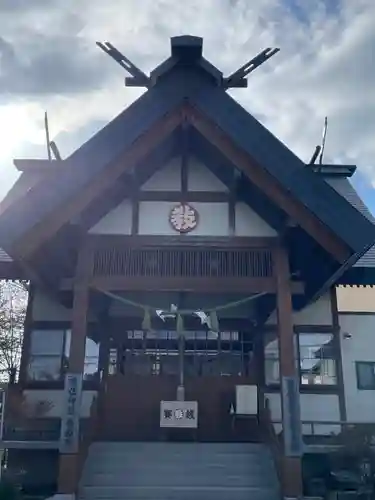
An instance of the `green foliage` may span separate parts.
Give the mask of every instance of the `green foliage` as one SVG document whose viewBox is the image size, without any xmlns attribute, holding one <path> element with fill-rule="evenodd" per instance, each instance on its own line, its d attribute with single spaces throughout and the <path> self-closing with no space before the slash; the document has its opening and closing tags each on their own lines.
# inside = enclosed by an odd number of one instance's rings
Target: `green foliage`
<svg viewBox="0 0 375 500">
<path fill-rule="evenodd" d="M 7 479 L 2 479 L 0 482 L 0 500 L 19 500 L 21 496 L 19 488 L 11 481 Z"/>
<path fill-rule="evenodd" d="M 361 479 L 362 483 L 373 484 L 375 476 L 375 451 L 374 447 L 375 439 L 375 426 L 372 424 L 354 424 L 347 427 L 339 436 L 342 447 L 337 451 L 331 454 L 331 463 L 334 470 L 343 469 L 350 470 L 358 474 Z"/>
</svg>

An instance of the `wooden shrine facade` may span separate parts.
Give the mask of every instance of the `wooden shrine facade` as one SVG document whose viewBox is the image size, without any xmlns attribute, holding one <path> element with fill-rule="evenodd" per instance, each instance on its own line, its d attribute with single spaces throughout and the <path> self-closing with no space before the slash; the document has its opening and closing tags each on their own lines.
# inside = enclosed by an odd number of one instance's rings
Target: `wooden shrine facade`
<svg viewBox="0 0 375 500">
<path fill-rule="evenodd" d="M 77 488 L 81 445 L 79 416 L 72 422 L 68 414 L 80 401 L 89 321 L 93 314 L 105 330 L 109 306 L 103 298 L 110 293 L 160 293 L 195 294 L 260 295 L 256 308 L 255 324 L 260 330 L 272 311 L 276 311 L 279 355 L 283 437 L 281 472 L 285 497 L 300 497 L 302 489 L 301 459 L 302 455 L 298 373 L 295 352 L 293 313 L 325 294 L 351 271 L 355 263 L 375 244 L 375 226 L 325 181 L 322 173 L 327 166 L 321 165 L 318 170 L 305 164 L 227 94 L 228 87 L 244 86 L 245 76 L 227 78 L 202 56 L 202 38 L 182 36 L 171 40 L 171 57 L 146 76 L 131 81 L 148 89 L 142 96 L 66 160 L 47 161 L 31 160 L 17 161 L 16 165 L 22 173 L 18 187 L 2 204 L 0 219 L 0 244 L 10 261 L 4 276 L 30 280 L 33 285 L 69 309 L 71 332 L 61 421 L 72 423 L 75 446 L 60 448 L 58 492 L 70 494 Z M 211 189 L 214 182 L 188 184 L 195 157 L 222 183 L 220 190 Z M 169 172 L 179 180 L 173 187 L 167 175 L 153 191 L 144 188 L 145 184 L 172 159 L 178 157 L 178 163 Z M 123 202 L 132 209 L 116 213 L 116 225 L 97 226 Z M 210 385 L 201 393 L 198 381 L 195 386 L 196 398 L 209 401 Z M 155 402 L 166 395 L 153 390 L 154 379 L 149 382 Z M 111 401 L 117 403 L 119 386 L 114 382 Z M 233 382 L 220 382 L 217 387 L 233 389 Z M 102 391 L 104 383 L 100 385 L 97 403 L 100 407 Z"/>
</svg>

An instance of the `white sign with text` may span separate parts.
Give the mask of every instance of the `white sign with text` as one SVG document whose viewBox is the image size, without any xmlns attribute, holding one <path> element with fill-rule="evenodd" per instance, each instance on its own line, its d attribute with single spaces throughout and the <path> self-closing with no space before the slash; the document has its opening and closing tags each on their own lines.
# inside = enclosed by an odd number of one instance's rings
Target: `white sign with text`
<svg viewBox="0 0 375 500">
<path fill-rule="evenodd" d="M 165 428 L 198 428 L 198 401 L 161 401 L 160 406 L 160 427 Z"/>
</svg>

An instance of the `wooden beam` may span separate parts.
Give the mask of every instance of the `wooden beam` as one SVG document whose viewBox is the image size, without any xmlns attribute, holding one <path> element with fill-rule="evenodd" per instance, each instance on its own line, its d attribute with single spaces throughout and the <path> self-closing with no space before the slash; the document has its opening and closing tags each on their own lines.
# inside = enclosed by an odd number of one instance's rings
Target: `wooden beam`
<svg viewBox="0 0 375 500">
<path fill-rule="evenodd" d="M 228 293 L 255 293 L 266 292 L 272 294 L 276 294 L 276 286 L 274 278 L 186 278 L 176 277 L 165 278 L 113 276 L 101 276 L 91 278 L 90 285 L 100 288 L 111 290 L 136 291 L 151 291 L 155 292 L 162 291 L 199 292 L 206 293 L 220 293 L 224 290 Z M 304 284 L 300 282 L 293 282 L 290 287 L 293 294 L 304 294 Z M 61 280 L 60 289 L 62 291 L 72 290 L 73 286 L 73 280 L 68 278 Z"/>
<path fill-rule="evenodd" d="M 336 235 L 319 220 L 302 204 L 293 199 L 288 192 L 279 185 L 276 180 L 242 150 L 234 144 L 232 140 L 222 130 L 196 109 L 189 105 L 185 111 L 191 124 L 208 140 L 218 149 L 235 165 L 261 190 L 292 218 L 300 224 L 305 230 L 309 234 L 340 263 L 346 262 L 351 257 L 351 250 Z"/>
<path fill-rule="evenodd" d="M 337 381 L 338 393 L 340 416 L 340 421 L 347 421 L 346 399 L 343 369 L 342 353 L 341 342 L 341 330 L 340 326 L 337 296 L 336 287 L 332 286 L 330 290 L 330 296 L 332 317 L 333 335 L 334 335 L 333 342 L 334 351 L 336 359 L 336 365 Z"/>
<path fill-rule="evenodd" d="M 201 191 L 189 191 L 185 192 L 175 191 L 139 191 L 138 196 L 139 201 L 158 201 L 179 202 L 183 201 L 190 202 L 213 203 L 227 203 L 230 198 L 230 194 L 227 192 Z"/>
<path fill-rule="evenodd" d="M 190 165 L 189 134 L 189 127 L 188 122 L 184 121 L 181 128 L 181 192 L 182 196 L 180 201 L 186 202 L 186 196 L 188 192 L 189 170 Z"/>
<path fill-rule="evenodd" d="M 134 236 L 126 235 L 101 235 L 91 234 L 86 238 L 89 245 L 94 248 L 98 248 L 109 247 L 115 245 L 126 246 L 134 248 L 139 248 L 153 246 L 170 247 L 168 246 L 181 247 L 212 247 L 234 249 L 249 248 L 257 248 L 270 249 L 278 246 L 278 239 L 274 237 L 218 237 L 190 236 L 183 237 L 179 236 L 138 235 Z"/>
<path fill-rule="evenodd" d="M 284 497 L 300 498 L 303 492 L 302 475 L 302 434 L 299 404 L 299 372 L 296 361 L 296 350 L 293 323 L 292 292 L 290 285 L 290 275 L 288 254 L 285 247 L 281 246 L 273 252 L 277 286 L 277 308 L 281 389 L 284 453 L 282 457 L 282 484 Z M 300 450 L 293 449 L 300 446 Z"/>
<path fill-rule="evenodd" d="M 118 178 L 126 171 L 132 168 L 154 148 L 175 130 L 183 118 L 182 107 L 178 107 L 172 112 L 165 115 L 165 117 L 152 127 L 131 145 L 120 159 L 101 171 L 84 189 L 79 192 L 67 203 L 65 203 L 54 210 L 44 218 L 22 237 L 19 239 L 14 248 L 15 252 L 22 257 L 29 255 L 47 239 L 70 220 L 74 219 L 81 212 L 102 193 L 115 183 Z"/>
<path fill-rule="evenodd" d="M 71 338 L 68 364 L 69 366 L 65 381 L 65 392 L 67 391 L 68 377 L 73 374 L 83 376 L 89 305 L 89 295 L 90 291 L 88 282 L 89 277 L 92 273 L 92 261 L 93 255 L 90 248 L 85 244 L 80 250 L 77 265 L 76 273 L 74 281 L 74 289 Z M 77 491 L 79 479 L 79 442 L 76 442 L 77 451 L 64 454 L 60 454 L 59 463 L 58 486 L 58 493 L 73 494 Z M 79 409 L 77 414 L 73 417 L 77 419 L 73 425 L 76 430 L 74 438 L 79 440 Z M 76 405 L 80 405 L 80 400 L 78 400 Z M 63 408 L 63 414 L 67 413 Z"/>
</svg>

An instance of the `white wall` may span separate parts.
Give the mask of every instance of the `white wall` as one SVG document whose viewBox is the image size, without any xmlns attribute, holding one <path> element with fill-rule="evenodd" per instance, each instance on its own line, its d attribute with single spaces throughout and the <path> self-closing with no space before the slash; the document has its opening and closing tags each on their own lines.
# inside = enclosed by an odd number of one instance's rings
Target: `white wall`
<svg viewBox="0 0 375 500">
<path fill-rule="evenodd" d="M 332 319 L 331 298 L 329 292 L 312 304 L 309 305 L 300 311 L 294 312 L 293 317 L 294 325 L 332 325 Z M 277 315 L 275 310 L 268 319 L 267 324 L 277 324 Z"/>
<path fill-rule="evenodd" d="M 141 189 L 144 191 L 181 191 L 181 160 L 178 156 L 169 162 L 163 167 L 157 171 L 144 183 Z"/>
<path fill-rule="evenodd" d="M 189 203 L 198 211 L 199 219 L 198 224 L 196 228 L 185 236 L 197 236 L 225 236 L 229 235 L 229 222 L 228 207 L 227 203 Z M 178 235 L 179 233 L 174 230 L 169 221 L 169 216 L 171 209 L 177 204 L 172 202 L 141 202 L 139 209 L 139 234 L 144 235 Z"/>
<path fill-rule="evenodd" d="M 340 314 L 339 318 L 341 330 L 341 346 L 344 384 L 347 418 L 348 422 L 375 422 L 375 391 L 367 390 L 358 390 L 355 361 L 368 361 L 375 362 L 375 313 L 371 314 L 354 314 Z M 351 337 L 346 339 L 348 333 Z"/>
<path fill-rule="evenodd" d="M 199 236 L 232 236 L 229 226 L 229 211 L 227 202 L 219 203 L 198 203 L 190 203 L 199 213 L 199 222 L 197 227 L 186 235 Z M 171 210 L 177 203 L 144 201 L 140 203 L 139 212 L 139 234 L 146 235 L 174 235 L 178 234 L 171 226 L 169 222 L 169 215 Z M 108 234 L 127 235 L 131 234 L 132 212 L 132 207 L 129 200 L 125 200 L 111 211 L 89 230 L 90 234 Z M 249 207 L 243 203 L 237 203 L 235 209 L 235 235 L 246 237 L 266 237 L 277 236 L 276 232 Z M 177 156 L 153 175 L 142 187 L 142 191 L 181 191 L 181 159 Z M 188 185 L 188 191 L 193 192 L 205 191 L 212 192 L 228 192 L 227 187 L 206 167 L 198 160 L 192 159 L 189 166 Z"/>
<path fill-rule="evenodd" d="M 254 237 L 270 237 L 277 236 L 277 232 L 262 219 L 247 205 L 244 203 L 236 203 L 235 212 L 235 236 Z"/>
<path fill-rule="evenodd" d="M 41 418 L 50 417 L 60 417 L 62 413 L 63 398 L 64 392 L 63 390 L 30 390 L 32 389 L 24 391 L 25 400 L 27 405 L 32 409 L 34 405 L 41 401 L 51 402 L 50 410 L 45 414 L 40 416 Z M 82 398 L 80 416 L 83 418 L 89 417 L 92 401 L 97 391 L 88 391 L 84 390 L 82 393 Z"/>
<path fill-rule="evenodd" d="M 193 158 L 189 164 L 188 179 L 188 191 L 206 191 L 223 192 L 227 192 L 228 190 L 226 186 L 201 162 L 197 159 Z"/>
<path fill-rule="evenodd" d="M 301 421 L 325 422 L 340 422 L 339 396 L 335 394 L 312 394 L 302 393 L 300 396 Z M 326 425 L 328 424 L 314 425 L 313 430 L 309 424 L 303 424 L 302 429 L 303 435 L 310 435 L 314 433 L 321 435 L 328 435 L 332 433 L 338 433 L 341 428 L 337 425 Z M 266 396 L 269 400 L 270 404 L 271 417 L 276 422 L 281 421 L 282 417 L 281 410 L 281 397 L 280 393 L 267 393 Z M 281 430 L 281 424 L 275 424 L 275 428 L 277 432 Z"/>
<path fill-rule="evenodd" d="M 72 316 L 72 311 L 66 308 L 62 305 L 49 296 L 36 289 L 33 301 L 32 313 L 33 321 L 70 321 Z"/>
<path fill-rule="evenodd" d="M 132 217 L 132 206 L 130 200 L 125 200 L 105 216 L 94 226 L 89 230 L 89 233 L 94 234 L 104 234 L 127 235 L 131 235 Z"/>
<path fill-rule="evenodd" d="M 199 218 L 197 227 L 185 236 L 230 236 L 229 217 L 228 203 L 214 203 L 192 202 L 188 203 L 197 210 Z M 176 235 L 178 234 L 172 227 L 169 221 L 169 216 L 171 209 L 177 204 L 172 202 L 159 202 L 145 201 L 140 203 L 139 212 L 139 234 L 146 235 Z M 277 236 L 277 233 L 268 225 L 249 207 L 242 203 L 238 203 L 236 206 L 235 236 L 262 237 L 268 237 Z"/>
</svg>

